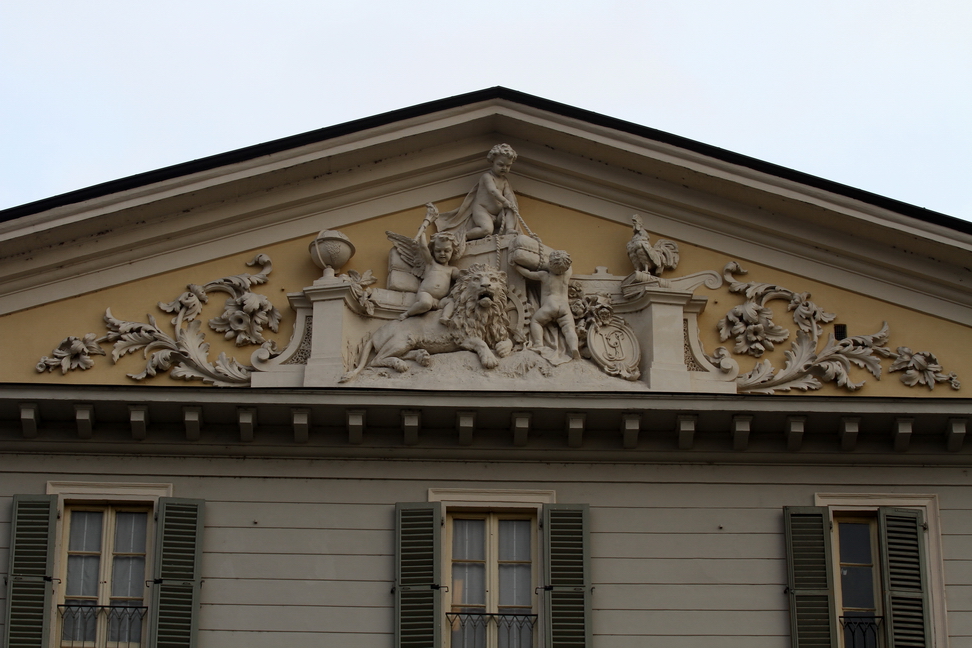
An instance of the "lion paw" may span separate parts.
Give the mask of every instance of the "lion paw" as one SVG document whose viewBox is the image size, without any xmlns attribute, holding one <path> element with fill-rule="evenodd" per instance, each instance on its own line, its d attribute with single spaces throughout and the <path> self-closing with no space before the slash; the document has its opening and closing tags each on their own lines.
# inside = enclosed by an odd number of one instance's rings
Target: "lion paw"
<svg viewBox="0 0 972 648">
<path fill-rule="evenodd" d="M 491 352 L 489 355 L 485 355 L 481 356 L 481 362 L 484 368 L 488 369 L 492 369 L 499 365 L 499 361 Z"/>
<path fill-rule="evenodd" d="M 496 346 L 495 350 L 499 357 L 504 358 L 508 356 L 512 353 L 513 347 L 513 342 L 508 339 L 500 341 Z"/>
</svg>

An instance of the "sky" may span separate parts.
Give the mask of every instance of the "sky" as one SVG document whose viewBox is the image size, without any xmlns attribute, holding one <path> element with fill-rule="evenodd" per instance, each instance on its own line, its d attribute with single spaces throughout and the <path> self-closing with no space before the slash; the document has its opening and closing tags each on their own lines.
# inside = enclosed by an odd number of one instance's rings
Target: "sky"
<svg viewBox="0 0 972 648">
<path fill-rule="evenodd" d="M 174 0 L 150 4 L 120 0 L 7 2 L 0 12 L 0 210 L 110 180 L 400 108 L 499 85 L 679 135 L 963 219 L 972 221 L 972 10 L 969 0 L 817 0 L 813 2 L 740 0 L 616 1 L 379 2 Z"/>
</svg>

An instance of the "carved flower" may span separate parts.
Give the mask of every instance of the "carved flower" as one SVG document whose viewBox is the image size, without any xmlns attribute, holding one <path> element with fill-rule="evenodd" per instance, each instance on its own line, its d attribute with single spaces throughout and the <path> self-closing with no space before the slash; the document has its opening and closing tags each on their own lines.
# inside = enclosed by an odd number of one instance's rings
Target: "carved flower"
<svg viewBox="0 0 972 648">
<path fill-rule="evenodd" d="M 172 320 L 172 324 L 176 325 L 180 314 L 185 321 L 192 321 L 202 312 L 202 305 L 208 302 L 208 297 L 203 287 L 196 284 L 189 284 L 186 291 L 176 299 L 168 303 L 159 302 L 158 307 L 165 312 L 177 314 Z"/>
<path fill-rule="evenodd" d="M 250 292 L 246 292 L 238 297 L 226 300 L 222 316 L 211 319 L 209 325 L 215 331 L 224 333 L 225 339 L 235 339 L 236 346 L 242 346 L 249 344 L 263 344 L 267 341 L 262 335 L 263 327 L 267 325 L 274 333 L 278 330 L 281 314 L 265 296 Z"/>
<path fill-rule="evenodd" d="M 794 311 L 793 317 L 794 321 L 801 330 L 812 334 L 815 339 L 822 335 L 821 323 L 828 323 L 834 320 L 837 315 L 825 311 L 814 303 L 809 301 L 810 293 L 794 293 L 791 297 L 788 307 L 788 311 Z"/>
<path fill-rule="evenodd" d="M 897 347 L 897 355 L 888 372 L 903 371 L 901 381 L 909 387 L 917 385 L 927 385 L 929 389 L 934 389 L 935 384 L 939 382 L 949 382 L 951 387 L 956 390 L 960 388 L 960 381 L 955 373 L 944 374 L 943 369 L 936 356 L 929 352 L 913 352 L 909 347 Z"/>
<path fill-rule="evenodd" d="M 236 311 L 229 314 L 227 318 L 229 326 L 232 331 L 246 331 L 250 324 L 250 317 L 242 311 Z"/>
<path fill-rule="evenodd" d="M 772 321 L 773 314 L 771 309 L 761 306 L 754 302 L 749 301 L 731 309 L 727 315 L 718 324 L 721 341 L 725 341 L 731 337 L 735 339 L 734 353 L 745 353 L 758 357 L 762 356 L 764 352 L 771 351 L 775 348 L 775 344 L 785 341 L 789 337 L 789 332 Z"/>
<path fill-rule="evenodd" d="M 569 287 L 570 308 L 578 329 L 585 329 L 594 324 L 601 326 L 608 324 L 614 319 L 613 307 L 609 298 L 601 294 L 585 295 L 579 284 L 572 281 Z"/>
<path fill-rule="evenodd" d="M 99 345 L 95 334 L 90 333 L 81 338 L 70 336 L 64 339 L 52 353 L 53 357 L 42 356 L 35 369 L 40 373 L 47 371 L 53 371 L 56 367 L 60 367 L 62 374 L 66 374 L 69 370 L 79 369 L 86 370 L 93 366 L 93 360 L 90 354 L 105 355 L 105 351 Z"/>
</svg>

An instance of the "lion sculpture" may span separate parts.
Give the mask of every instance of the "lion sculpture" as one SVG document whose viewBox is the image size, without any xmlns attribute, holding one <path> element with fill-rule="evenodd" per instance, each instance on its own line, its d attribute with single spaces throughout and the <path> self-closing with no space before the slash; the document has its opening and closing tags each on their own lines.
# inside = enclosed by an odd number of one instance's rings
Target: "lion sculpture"
<svg viewBox="0 0 972 648">
<path fill-rule="evenodd" d="M 399 372 L 406 372 L 409 366 L 406 360 L 414 360 L 424 367 L 430 364 L 432 354 L 469 350 L 477 354 L 483 367 L 487 369 L 496 368 L 500 358 L 508 356 L 513 349 L 508 303 L 508 287 L 506 273 L 480 263 L 461 271 L 449 295 L 456 305 L 450 320 L 440 321 L 441 311 L 433 310 L 420 315 L 386 323 L 371 335 L 361 352 L 357 366 L 342 377 L 338 382 L 343 383 L 350 381 L 366 367 L 389 367 Z M 372 349 L 375 355 L 369 364 Z"/>
</svg>

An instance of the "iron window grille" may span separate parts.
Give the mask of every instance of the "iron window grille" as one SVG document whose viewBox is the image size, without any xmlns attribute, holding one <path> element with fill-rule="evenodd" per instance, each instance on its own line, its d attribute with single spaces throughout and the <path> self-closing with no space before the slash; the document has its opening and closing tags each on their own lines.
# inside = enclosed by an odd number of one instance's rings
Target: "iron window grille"
<svg viewBox="0 0 972 648">
<path fill-rule="evenodd" d="M 446 617 L 452 632 L 452 648 L 485 648 L 490 627 L 494 628 L 498 648 L 532 648 L 534 632 L 538 614 L 467 612 L 447 612 Z"/>
<path fill-rule="evenodd" d="M 99 623 L 103 618 L 107 625 L 107 646 L 123 645 L 127 648 L 137 648 L 142 645 L 143 621 L 149 609 L 145 606 L 111 605 L 107 606 L 78 603 L 58 605 L 58 611 L 61 621 L 61 648 L 79 648 L 83 646 L 93 646 L 97 637 Z"/>
</svg>

